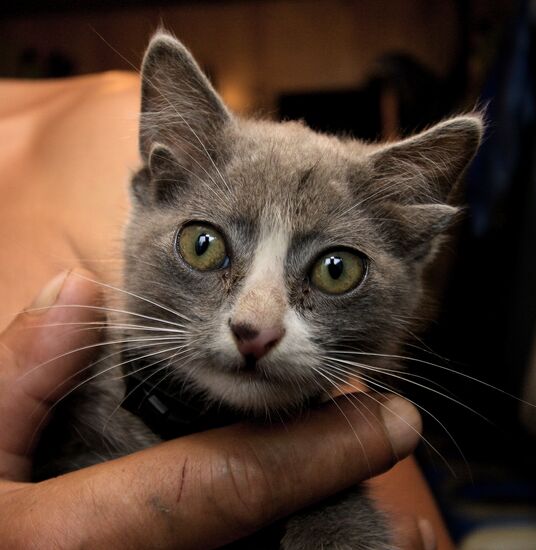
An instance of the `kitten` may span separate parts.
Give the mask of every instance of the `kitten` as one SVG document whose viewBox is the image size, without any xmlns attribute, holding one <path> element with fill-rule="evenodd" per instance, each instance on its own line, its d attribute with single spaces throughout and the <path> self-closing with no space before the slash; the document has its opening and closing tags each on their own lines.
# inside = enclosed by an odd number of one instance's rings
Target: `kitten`
<svg viewBox="0 0 536 550">
<path fill-rule="evenodd" d="M 483 123 L 477 113 L 449 119 L 420 134 L 395 143 L 372 144 L 315 133 L 300 123 L 244 120 L 231 114 L 183 45 L 165 33 L 155 35 L 143 60 L 140 147 L 143 166 L 131 179 L 132 210 L 125 234 L 124 293 L 109 320 L 109 339 L 115 341 L 95 366 L 92 378 L 63 404 L 70 412 L 59 416 L 47 431 L 38 459 L 36 478 L 68 471 L 141 449 L 165 439 L 251 417 L 265 417 L 268 413 L 291 414 L 321 399 L 354 374 L 374 383 L 370 368 L 388 367 L 404 336 L 400 320 L 409 321 L 423 300 L 423 272 L 458 210 L 446 200 L 475 153 L 481 137 Z M 288 520 L 280 544 L 285 549 L 341 548 L 382 550 L 396 547 L 382 518 L 359 487 Z M 122 367 L 127 383 L 116 374 Z"/>
</svg>

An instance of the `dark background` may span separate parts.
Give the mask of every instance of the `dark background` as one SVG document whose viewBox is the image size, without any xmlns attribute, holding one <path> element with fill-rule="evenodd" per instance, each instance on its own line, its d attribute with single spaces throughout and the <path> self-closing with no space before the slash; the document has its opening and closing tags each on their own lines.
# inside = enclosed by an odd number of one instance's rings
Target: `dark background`
<svg viewBox="0 0 536 550">
<path fill-rule="evenodd" d="M 326 1 L 132 2 L 5 1 L 0 9 L 0 76 L 22 78 L 64 77 L 106 70 L 132 70 L 137 67 L 150 34 L 162 22 L 190 47 L 230 106 L 239 113 L 305 119 L 312 127 L 327 131 L 342 131 L 364 139 L 391 139 L 409 134 L 450 114 L 485 107 L 488 125 L 485 143 L 466 178 L 462 200 L 467 206 L 466 215 L 430 278 L 439 302 L 436 320 L 422 336 L 409 342 L 405 354 L 422 362 L 407 361 L 409 370 L 429 380 L 413 378 L 432 389 L 407 384 L 400 389 L 445 425 L 456 444 L 432 416 L 425 412 L 427 436 L 444 459 L 423 445 L 419 456 L 456 539 L 470 546 L 470 533 L 503 525 L 511 529 L 534 529 L 523 549 L 536 548 L 536 413 L 511 395 L 536 403 L 536 358 L 533 354 L 536 312 L 536 215 L 534 45 L 535 19 L 528 2 L 436 1 Z M 510 548 L 508 538 L 496 548 Z"/>
</svg>

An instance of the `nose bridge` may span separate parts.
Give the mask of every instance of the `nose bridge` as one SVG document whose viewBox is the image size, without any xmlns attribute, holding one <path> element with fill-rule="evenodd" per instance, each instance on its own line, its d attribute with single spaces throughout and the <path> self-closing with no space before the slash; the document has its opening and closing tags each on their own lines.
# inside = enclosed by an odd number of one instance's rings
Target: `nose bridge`
<svg viewBox="0 0 536 550">
<path fill-rule="evenodd" d="M 287 295 L 284 278 L 284 271 L 288 242 L 286 235 L 281 231 L 273 231 L 261 238 L 255 252 L 252 264 L 234 308 L 233 315 L 233 322 L 249 325 L 260 330 L 266 328 L 281 327 L 287 306 Z"/>
<path fill-rule="evenodd" d="M 258 330 L 269 328 L 282 326 L 287 304 L 286 294 L 283 279 L 275 280 L 270 277 L 253 280 L 243 291 L 239 297 L 234 309 L 233 322 L 242 324 L 254 327 Z"/>
</svg>

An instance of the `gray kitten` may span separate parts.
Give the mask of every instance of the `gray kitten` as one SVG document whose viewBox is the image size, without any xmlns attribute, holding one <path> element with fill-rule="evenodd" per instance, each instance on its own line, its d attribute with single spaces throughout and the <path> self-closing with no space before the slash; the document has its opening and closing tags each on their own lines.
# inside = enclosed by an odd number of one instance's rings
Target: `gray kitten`
<svg viewBox="0 0 536 550">
<path fill-rule="evenodd" d="M 143 62 L 140 148 L 143 166 L 131 179 L 132 210 L 125 234 L 124 289 L 108 323 L 109 348 L 93 369 L 92 379 L 62 404 L 69 412 L 58 416 L 49 428 L 39 451 L 35 477 L 45 477 L 130 453 L 166 439 L 243 419 L 294 414 L 325 397 L 354 374 L 374 385 L 382 368 L 391 367 L 389 355 L 396 355 L 411 318 L 423 302 L 423 271 L 457 212 L 446 200 L 478 148 L 483 128 L 478 113 L 453 118 L 411 138 L 389 144 L 372 144 L 315 133 L 300 123 L 244 120 L 231 114 L 186 49 L 172 37 L 158 33 L 151 42 Z M 324 548 L 385 550 L 397 547 L 381 515 L 358 487 L 286 521 L 274 545 L 293 550 Z M 241 547 L 268 547 L 266 532 Z"/>
</svg>

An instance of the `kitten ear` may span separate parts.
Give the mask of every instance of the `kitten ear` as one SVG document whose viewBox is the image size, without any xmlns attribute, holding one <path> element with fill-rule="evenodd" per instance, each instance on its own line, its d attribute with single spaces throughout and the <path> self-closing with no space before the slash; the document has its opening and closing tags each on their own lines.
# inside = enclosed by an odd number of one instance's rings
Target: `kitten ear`
<svg viewBox="0 0 536 550">
<path fill-rule="evenodd" d="M 406 204 L 445 203 L 479 147 L 483 132 L 483 122 L 480 114 L 471 114 L 453 118 L 440 123 L 417 135 L 394 143 L 385 145 L 371 154 L 369 158 L 375 178 L 385 191 L 385 198 Z"/>
<path fill-rule="evenodd" d="M 142 89 L 140 135 L 140 152 L 143 160 L 147 162 L 151 149 L 156 142 L 162 143 L 182 153 L 185 157 L 192 156 L 201 151 L 206 154 L 213 149 L 219 132 L 224 125 L 231 120 L 231 116 L 220 98 L 189 52 L 178 40 L 166 33 L 158 32 L 152 39 L 144 56 L 141 73 L 142 79 Z"/>
<path fill-rule="evenodd" d="M 144 206 L 148 206 L 152 204 L 159 204 L 171 202 L 173 198 L 176 198 L 178 190 L 187 183 L 188 177 L 188 171 L 182 167 L 169 148 L 156 142 L 151 149 L 147 163 L 132 179 L 131 186 L 132 192 L 135 199 Z"/>
<path fill-rule="evenodd" d="M 449 119 L 417 135 L 392 144 L 385 145 L 371 154 L 369 160 L 375 182 L 375 193 L 389 211 L 392 218 L 397 220 L 399 244 L 403 247 L 404 253 L 423 260 L 434 247 L 434 238 L 446 230 L 455 219 L 459 209 L 446 203 L 476 152 L 483 134 L 483 122 L 480 114 L 470 114 Z"/>
</svg>

